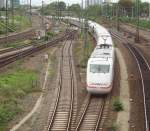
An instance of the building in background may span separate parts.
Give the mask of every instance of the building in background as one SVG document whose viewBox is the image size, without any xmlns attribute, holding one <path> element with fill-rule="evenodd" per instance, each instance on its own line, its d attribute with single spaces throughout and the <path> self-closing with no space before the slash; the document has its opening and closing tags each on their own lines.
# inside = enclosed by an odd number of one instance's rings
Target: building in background
<svg viewBox="0 0 150 131">
<path fill-rule="evenodd" d="M 13 3 L 15 8 L 20 6 L 20 0 L 13 0 Z M 12 0 L 10 0 L 10 5 L 12 5 Z"/>
<path fill-rule="evenodd" d="M 20 0 L 16 0 L 8 0 L 8 7 L 11 7 L 12 3 L 12 1 L 13 1 L 14 6 L 15 8 L 20 6 Z M 0 0 L 0 8 L 6 7 L 6 0 Z"/>
<path fill-rule="evenodd" d="M 6 1 L 4 0 L 0 0 L 0 8 L 4 8 L 6 5 Z"/>
<path fill-rule="evenodd" d="M 85 3 L 85 7 L 93 5 L 99 5 L 103 3 L 103 0 L 86 0 Z"/>
<path fill-rule="evenodd" d="M 104 3 L 111 3 L 111 0 L 104 0 Z"/>
</svg>

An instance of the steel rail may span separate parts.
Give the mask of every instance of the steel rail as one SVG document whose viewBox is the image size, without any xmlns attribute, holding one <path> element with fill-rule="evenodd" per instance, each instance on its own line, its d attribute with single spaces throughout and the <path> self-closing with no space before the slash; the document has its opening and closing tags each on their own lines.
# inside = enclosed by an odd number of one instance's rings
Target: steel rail
<svg viewBox="0 0 150 131">
<path fill-rule="evenodd" d="M 36 46 L 32 48 L 30 48 L 26 50 L 24 50 L 20 52 L 20 51 L 14 54 L 12 54 L 5 56 L 1 56 L 0 59 L 0 68 L 4 66 L 17 60 L 30 55 L 34 53 L 38 52 L 48 47 L 56 46 L 58 43 L 59 42 L 64 40 L 69 37 L 73 32 L 74 34 L 74 31 L 73 31 L 69 34 L 70 33 L 65 34 L 65 35 L 53 40 L 46 43 L 42 45 Z"/>
<path fill-rule="evenodd" d="M 58 92 L 56 98 L 56 102 L 55 103 L 53 112 L 51 118 L 49 123 L 48 121 L 48 126 L 47 130 L 50 131 L 51 128 L 54 121 L 54 117 L 55 117 L 58 105 L 61 91 L 62 85 L 62 71 L 61 67 L 63 66 L 63 52 L 65 45 L 64 47 L 65 43 L 62 48 L 61 55 L 62 58 L 61 59 L 59 73 L 60 71 L 59 79 L 59 83 Z"/>
<path fill-rule="evenodd" d="M 32 38 L 34 35 L 34 29 L 30 29 L 30 30 L 25 31 L 13 34 L 9 35 L 6 37 L 7 36 L 3 37 L 0 37 L 0 44 L 5 44 L 6 40 L 9 42 L 11 42 L 15 41 L 19 39 L 23 39 Z"/>
<path fill-rule="evenodd" d="M 98 131 L 99 127 L 102 117 L 105 105 L 105 99 L 104 99 L 102 104 L 101 107 L 101 111 L 100 109 L 99 113 L 96 125 L 95 130 L 96 131 Z"/>
<path fill-rule="evenodd" d="M 26 47 L 33 46 L 35 45 L 30 44 L 26 44 L 24 45 L 20 45 L 16 47 L 14 47 L 4 48 L 0 49 L 0 55 L 6 53 L 19 50 Z"/>
<path fill-rule="evenodd" d="M 145 64 L 144 70 L 147 70 L 149 73 L 149 79 L 150 77 L 150 64 L 149 66 L 148 62 L 139 49 L 129 43 L 131 42 L 129 41 L 124 38 L 123 38 L 119 35 L 113 32 L 111 32 L 111 34 L 126 46 L 134 57 L 138 66 L 138 68 L 139 70 L 142 83 L 143 98 L 144 100 L 144 111 L 145 123 L 145 127 L 146 131 L 149 131 L 150 127 L 150 115 L 148 119 L 148 111 L 149 109 L 150 111 L 150 106 L 148 110 L 147 96 L 146 94 L 148 93 L 148 90 L 146 90 L 146 85 L 145 81 L 144 77 L 145 79 L 143 68 L 142 66 Z M 142 60 L 142 64 L 141 62 Z M 148 99 L 150 99 L 149 97 Z"/>
<path fill-rule="evenodd" d="M 97 116 L 96 121 L 94 124 L 94 128 L 93 131 L 98 131 L 99 130 L 99 126 L 102 119 L 104 109 L 105 105 L 105 99 L 107 98 L 101 98 L 102 101 L 98 101 L 100 102 L 99 111 Z M 92 97 L 90 94 L 88 97 L 88 99 L 83 111 L 78 123 L 76 128 L 75 131 L 79 131 L 81 127 L 82 123 L 83 125 L 84 119 L 86 117 L 89 107 L 90 109 L 90 104 L 93 102 L 91 102 L 93 98 Z M 88 128 L 90 128 L 89 125 Z M 92 121 L 91 123 L 93 124 Z M 94 106 L 93 108 L 95 108 Z M 93 126 L 92 124 L 91 126 Z"/>
<path fill-rule="evenodd" d="M 70 57 L 69 58 L 70 69 L 71 79 L 71 88 L 72 86 L 71 91 L 71 99 L 70 112 L 68 120 L 67 131 L 71 130 L 70 129 L 71 121 L 73 110 L 74 96 L 74 78 L 73 69 L 72 58 L 71 51 L 72 47 L 71 49 L 72 45 L 72 39 L 71 42 L 68 52 L 68 53 Z"/>
<path fill-rule="evenodd" d="M 60 74 L 59 81 L 59 85 L 57 94 L 55 103 L 54 107 L 53 112 L 50 118 L 50 122 L 48 119 L 48 126 L 47 130 L 50 131 L 55 121 L 55 119 L 57 112 L 60 99 L 61 96 L 62 86 L 63 81 L 62 78 L 63 73 L 62 75 L 63 70 L 62 72 L 63 68 L 62 70 L 63 65 L 63 61 L 64 57 L 63 54 L 65 50 L 65 47 L 67 43 L 65 41 L 65 43 L 62 48 L 61 55 L 62 59 L 61 57 L 60 69 L 59 70 Z M 72 39 L 71 37 L 71 41 L 70 44 L 68 48 L 69 62 L 69 69 L 70 67 L 69 71 L 70 70 L 69 74 L 70 72 L 71 82 L 71 94 L 70 107 L 68 117 L 66 131 L 69 131 L 70 129 L 72 115 L 73 111 L 74 95 L 74 79 L 72 63 L 71 51 L 72 47 L 71 49 L 72 45 Z M 72 37 L 72 35 L 70 36 Z"/>
</svg>

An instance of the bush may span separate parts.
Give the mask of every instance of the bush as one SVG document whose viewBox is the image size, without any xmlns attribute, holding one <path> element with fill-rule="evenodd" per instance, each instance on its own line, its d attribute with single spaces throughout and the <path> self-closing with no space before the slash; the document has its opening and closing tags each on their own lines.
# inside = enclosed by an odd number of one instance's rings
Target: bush
<svg viewBox="0 0 150 131">
<path fill-rule="evenodd" d="M 15 115 L 20 112 L 21 108 L 19 108 L 19 107 L 15 101 L 10 101 L 6 104 L 2 104 L 0 107 L 0 123 L 5 123 L 11 120 L 14 116 Z"/>
<path fill-rule="evenodd" d="M 114 111 L 118 111 L 116 112 L 120 111 L 123 111 L 123 105 L 120 100 L 121 99 L 116 99 L 115 101 L 114 99 L 113 106 L 114 107 L 112 107 Z"/>
</svg>

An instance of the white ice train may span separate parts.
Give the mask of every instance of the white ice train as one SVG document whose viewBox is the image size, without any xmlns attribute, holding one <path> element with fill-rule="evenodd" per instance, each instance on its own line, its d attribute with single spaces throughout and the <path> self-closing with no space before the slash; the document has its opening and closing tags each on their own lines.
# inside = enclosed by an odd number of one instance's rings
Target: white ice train
<svg viewBox="0 0 150 131">
<path fill-rule="evenodd" d="M 87 88 L 88 92 L 96 94 L 108 94 L 111 90 L 113 85 L 114 67 L 114 49 L 112 45 L 104 44 L 100 44 L 99 46 L 98 44 L 92 53 L 88 61 L 87 70 Z"/>
<path fill-rule="evenodd" d="M 92 26 L 93 32 L 93 36 L 94 36 L 97 43 L 97 44 L 88 61 L 87 70 L 87 88 L 88 92 L 95 94 L 107 94 L 111 92 L 113 86 L 114 70 L 114 59 L 115 61 L 114 49 L 112 39 L 110 34 L 105 28 L 94 22 L 90 22 L 90 25 L 88 26 Z"/>
<path fill-rule="evenodd" d="M 113 44 L 111 36 L 109 32 L 102 26 L 97 23 L 92 21 L 88 21 L 89 32 L 92 34 L 96 41 L 96 46 L 91 55 L 88 61 L 87 68 L 87 87 L 86 87 L 88 92 L 94 94 L 107 94 L 111 92 L 113 86 L 114 70 L 114 63 L 115 57 Z M 84 21 L 84 19 L 73 18 L 69 17 L 62 17 L 62 19 L 66 19 L 69 20 L 70 23 L 76 26 L 81 27 L 82 25 L 82 21 Z"/>
</svg>

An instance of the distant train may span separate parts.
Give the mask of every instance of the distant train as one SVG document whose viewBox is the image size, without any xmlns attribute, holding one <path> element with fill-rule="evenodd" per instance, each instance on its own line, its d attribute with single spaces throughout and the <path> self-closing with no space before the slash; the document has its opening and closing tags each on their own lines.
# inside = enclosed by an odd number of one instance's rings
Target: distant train
<svg viewBox="0 0 150 131">
<path fill-rule="evenodd" d="M 87 20 L 89 32 L 92 34 L 95 39 L 97 44 L 90 57 L 88 61 L 87 68 L 87 85 L 86 87 L 88 92 L 92 93 L 93 94 L 107 94 L 111 92 L 113 86 L 114 70 L 115 52 L 113 45 L 112 39 L 110 33 L 102 26 L 95 22 L 89 20 L 88 22 Z M 84 22 L 84 19 L 75 18 L 69 17 L 62 17 L 62 19 L 67 20 L 73 25 L 74 25 L 80 28 L 84 25 L 81 24 Z"/>
</svg>

